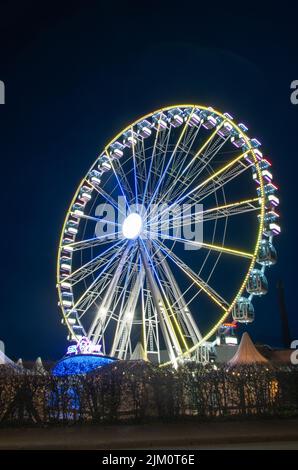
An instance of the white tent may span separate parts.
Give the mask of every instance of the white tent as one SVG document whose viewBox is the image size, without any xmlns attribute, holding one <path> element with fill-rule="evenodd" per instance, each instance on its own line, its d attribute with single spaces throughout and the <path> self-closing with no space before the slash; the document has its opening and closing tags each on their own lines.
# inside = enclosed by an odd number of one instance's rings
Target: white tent
<svg viewBox="0 0 298 470">
<path fill-rule="evenodd" d="M 234 366 L 238 365 L 261 364 L 259 363 L 265 364 L 269 362 L 263 355 L 259 353 L 247 332 L 242 335 L 241 341 L 236 352 L 232 358 L 228 362 L 229 365 Z"/>
<path fill-rule="evenodd" d="M 38 357 L 35 362 L 34 367 L 33 365 L 33 370 L 35 373 L 44 375 L 48 373 L 47 372 L 44 367 L 42 362 L 41 357 Z"/>
<path fill-rule="evenodd" d="M 138 342 L 130 358 L 132 360 L 147 360 L 145 352 L 142 344 L 140 343 L 142 342 Z"/>
</svg>

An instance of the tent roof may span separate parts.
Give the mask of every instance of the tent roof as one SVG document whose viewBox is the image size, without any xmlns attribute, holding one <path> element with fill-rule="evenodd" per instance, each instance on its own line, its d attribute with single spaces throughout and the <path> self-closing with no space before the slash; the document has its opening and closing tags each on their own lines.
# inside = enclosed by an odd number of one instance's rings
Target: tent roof
<svg viewBox="0 0 298 470">
<path fill-rule="evenodd" d="M 232 358 L 228 362 L 228 364 L 233 366 L 240 365 L 260 363 L 268 363 L 268 361 L 263 355 L 259 353 L 247 332 L 242 335 L 241 341 L 236 352 Z"/>
<path fill-rule="evenodd" d="M 145 352 L 143 347 L 141 343 L 142 342 L 138 342 L 130 358 L 130 360 L 147 360 Z"/>
</svg>

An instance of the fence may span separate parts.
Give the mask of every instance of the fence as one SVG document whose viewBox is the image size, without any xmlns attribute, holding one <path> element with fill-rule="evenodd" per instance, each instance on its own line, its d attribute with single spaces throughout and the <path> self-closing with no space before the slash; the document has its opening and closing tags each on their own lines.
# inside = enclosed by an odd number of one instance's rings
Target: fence
<svg viewBox="0 0 298 470">
<path fill-rule="evenodd" d="M 8 367 L 2 366 L 0 370 L 0 421 L 2 425 L 27 423 L 46 424 L 54 423 L 69 424 L 77 422 L 110 423 L 127 421 L 140 422 L 150 419 L 164 420 L 186 418 L 208 419 L 212 418 L 244 416 L 292 416 L 298 414 L 298 368 L 293 366 L 274 368 L 258 365 L 236 368 L 219 367 L 189 363 L 176 369 L 170 368 L 159 368 L 151 364 L 140 361 L 119 361 L 87 375 L 56 377 L 50 374 L 45 375 L 29 373 L 18 374 Z"/>
</svg>

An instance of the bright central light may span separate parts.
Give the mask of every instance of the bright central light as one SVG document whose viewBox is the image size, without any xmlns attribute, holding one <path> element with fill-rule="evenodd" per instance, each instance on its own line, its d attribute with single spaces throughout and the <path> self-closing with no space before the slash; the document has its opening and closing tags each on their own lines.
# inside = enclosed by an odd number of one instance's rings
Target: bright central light
<svg viewBox="0 0 298 470">
<path fill-rule="evenodd" d="M 135 213 L 130 213 L 126 218 L 123 223 L 122 228 L 122 232 L 125 238 L 129 239 L 133 239 L 137 238 L 140 234 L 142 230 L 143 225 L 141 216 L 139 214 Z"/>
</svg>

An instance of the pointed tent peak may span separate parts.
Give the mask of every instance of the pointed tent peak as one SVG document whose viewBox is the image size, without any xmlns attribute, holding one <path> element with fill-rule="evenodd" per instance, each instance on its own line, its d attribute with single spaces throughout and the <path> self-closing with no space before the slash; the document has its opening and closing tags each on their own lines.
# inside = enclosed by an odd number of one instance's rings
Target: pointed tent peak
<svg viewBox="0 0 298 470">
<path fill-rule="evenodd" d="M 41 357 L 37 357 L 37 358 L 33 367 L 33 370 L 41 374 L 46 374 L 46 371 L 43 365 Z"/>
<path fill-rule="evenodd" d="M 130 360 L 142 360 L 146 361 L 148 360 L 142 344 L 140 343 L 142 342 L 138 342 L 130 358 Z"/>
<path fill-rule="evenodd" d="M 229 365 L 234 366 L 241 365 L 258 364 L 262 363 L 263 364 L 268 364 L 268 360 L 261 354 L 259 352 L 256 348 L 248 333 L 246 331 L 242 336 L 240 343 L 236 352 L 232 358 L 228 362 Z"/>
<path fill-rule="evenodd" d="M 23 367 L 23 362 L 22 358 L 20 358 L 16 361 L 16 365 L 23 368 L 24 366 Z"/>
</svg>

